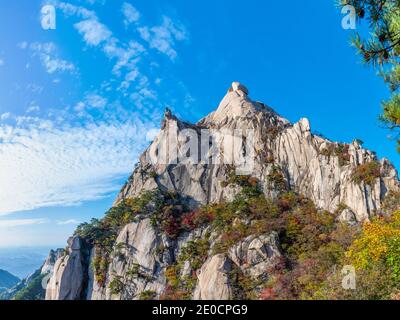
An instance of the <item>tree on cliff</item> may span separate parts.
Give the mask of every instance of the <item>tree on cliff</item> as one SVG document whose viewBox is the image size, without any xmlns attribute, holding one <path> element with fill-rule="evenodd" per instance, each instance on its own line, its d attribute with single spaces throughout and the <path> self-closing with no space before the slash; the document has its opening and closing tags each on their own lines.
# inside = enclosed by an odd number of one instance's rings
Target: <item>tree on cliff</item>
<svg viewBox="0 0 400 320">
<path fill-rule="evenodd" d="M 383 111 L 380 117 L 381 121 L 389 128 L 395 132 L 395 136 L 398 144 L 398 150 L 400 153 L 400 59 L 400 0 L 338 0 L 341 6 L 350 5 L 354 7 L 356 16 L 359 22 L 365 21 L 368 27 L 368 34 L 363 36 L 358 33 L 352 38 L 352 44 L 356 47 L 358 52 L 363 58 L 364 63 L 368 64 L 377 69 L 392 93 L 391 98 L 382 103 Z"/>
</svg>

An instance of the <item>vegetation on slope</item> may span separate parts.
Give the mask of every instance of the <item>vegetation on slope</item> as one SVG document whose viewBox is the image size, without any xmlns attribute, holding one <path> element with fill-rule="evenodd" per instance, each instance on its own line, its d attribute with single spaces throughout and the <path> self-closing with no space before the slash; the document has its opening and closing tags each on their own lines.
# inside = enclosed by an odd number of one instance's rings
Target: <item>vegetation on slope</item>
<svg viewBox="0 0 400 320">
<path fill-rule="evenodd" d="M 8 290 L 0 294 L 0 300 L 45 300 L 45 290 L 42 285 L 42 282 L 46 274 L 41 274 L 41 269 L 37 269 L 30 277 L 24 279 Z"/>
<path fill-rule="evenodd" d="M 4 270 L 1 270 L 0 268 L 0 291 L 3 289 L 7 289 L 12 287 L 17 284 L 20 280 L 19 278 Z"/>
<path fill-rule="evenodd" d="M 13 300 L 44 300 L 45 298 L 45 290 L 43 287 L 42 282 L 45 277 L 46 277 L 46 274 L 41 274 L 40 270 L 39 270 L 35 272 L 35 273 L 31 278 L 25 287 L 18 291 L 12 299 Z"/>
<path fill-rule="evenodd" d="M 238 176 L 230 178 L 227 184 L 235 184 L 241 186 L 241 191 L 232 202 L 215 204 L 204 206 L 195 211 L 188 211 L 177 194 L 157 191 L 143 193 L 140 197 L 124 200 L 108 211 L 103 219 L 79 226 L 76 232 L 97 249 L 94 264 L 96 279 L 100 285 L 104 285 L 112 251 L 118 234 L 124 225 L 145 218 L 150 218 L 155 229 L 173 239 L 179 238 L 180 234 L 201 228 L 205 233 L 201 239 L 189 241 L 182 249 L 174 264 L 166 269 L 167 289 L 160 299 L 190 299 L 197 281 L 197 271 L 211 254 L 227 253 L 229 248 L 250 235 L 261 235 L 273 232 L 278 232 L 283 258 L 273 269 L 264 271 L 268 278 L 252 279 L 234 268 L 231 275 L 235 298 L 248 299 L 384 299 L 400 297 L 399 289 L 400 271 L 400 213 L 396 212 L 386 217 L 378 217 L 363 225 L 353 226 L 338 221 L 337 217 L 343 209 L 340 205 L 335 213 L 318 210 L 311 200 L 286 189 L 282 176 L 276 167 L 271 178 L 275 179 L 275 185 L 281 185 L 280 194 L 274 199 L 267 199 L 260 189 L 258 179 Z M 355 169 L 354 180 L 370 184 L 375 178 L 375 163 L 368 163 L 361 168 Z M 347 265 L 355 267 L 357 285 L 356 290 L 346 290 L 342 288 L 342 268 Z M 397 208 L 400 201 L 399 193 L 390 193 L 384 204 L 384 208 L 391 209 Z M 113 292 L 118 293 L 124 289 L 124 283 L 117 277 L 108 285 Z M 141 299 L 154 299 L 155 292 L 142 292 Z M 190 263 L 191 273 L 181 277 L 185 263 Z M 133 279 L 141 276 L 139 265 L 136 271 L 129 271 Z"/>
</svg>

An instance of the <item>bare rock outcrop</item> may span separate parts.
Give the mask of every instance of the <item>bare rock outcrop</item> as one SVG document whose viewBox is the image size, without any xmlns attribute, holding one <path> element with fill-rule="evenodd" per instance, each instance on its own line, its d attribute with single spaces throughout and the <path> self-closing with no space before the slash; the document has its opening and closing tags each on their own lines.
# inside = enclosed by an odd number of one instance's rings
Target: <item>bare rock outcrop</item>
<svg viewBox="0 0 400 320">
<path fill-rule="evenodd" d="M 154 292 L 158 297 L 165 288 L 166 281 L 163 273 L 162 262 L 157 251 L 163 241 L 152 226 L 150 219 L 144 219 L 137 223 L 132 223 L 125 226 L 117 237 L 112 260 L 109 267 L 109 277 L 108 282 L 119 281 L 124 284 L 123 289 L 119 292 L 114 292 L 108 288 L 105 295 L 109 299 L 122 299 L 126 300 L 139 299 L 141 292 L 148 291 Z"/>
<path fill-rule="evenodd" d="M 190 135 L 195 139 L 202 142 L 202 129 L 209 129 L 213 148 L 226 159 L 231 159 L 239 175 L 241 163 L 233 161 L 237 154 L 251 153 L 253 162 L 249 171 L 243 172 L 260 180 L 267 196 L 274 194 L 270 172 L 277 167 L 282 172 L 288 188 L 312 199 L 319 208 L 333 212 L 337 210 L 340 204 L 346 205 L 355 215 L 357 221 L 362 221 L 379 212 L 385 194 L 390 190 L 399 190 L 397 172 L 387 159 L 380 160 L 381 174 L 372 185 L 353 182 L 352 175 L 356 167 L 371 161 L 379 161 L 374 153 L 362 148 L 358 142 L 347 144 L 334 143 L 311 132 L 310 122 L 306 119 L 302 119 L 293 125 L 277 114 L 269 107 L 261 103 L 252 101 L 247 95 L 248 91 L 243 85 L 234 83 L 231 89 L 222 100 L 217 110 L 203 119 L 195 126 L 181 121 L 168 113 L 163 122 L 163 129 L 142 156 L 129 181 L 117 198 L 116 203 L 127 197 L 138 196 L 142 191 L 157 188 L 175 191 L 187 197 L 189 203 L 193 206 L 232 200 L 237 193 L 236 189 L 224 184 L 229 174 L 229 165 L 212 163 L 212 153 L 203 154 L 202 161 L 185 162 L 180 160 L 179 156 L 166 158 L 160 163 L 154 163 L 154 154 L 158 155 L 157 160 L 173 145 L 177 150 L 185 149 L 186 140 L 177 137 Z M 226 133 L 231 133 L 235 130 L 252 130 L 253 135 L 250 147 L 243 145 L 237 146 L 229 141 L 230 134 L 221 134 L 221 130 Z"/>
<path fill-rule="evenodd" d="M 125 199 L 137 197 L 145 191 L 159 190 L 179 194 L 184 206 L 194 211 L 200 206 L 233 201 L 241 190 L 240 186 L 232 182 L 232 176 L 245 175 L 254 179 L 266 197 L 273 198 L 282 191 L 293 191 L 312 200 L 318 208 L 337 214 L 338 220 L 354 224 L 370 219 L 374 215 L 380 212 L 385 195 L 390 191 L 399 191 L 399 182 L 396 170 L 387 159 L 379 160 L 373 152 L 365 149 L 356 141 L 350 144 L 336 143 L 313 133 L 309 121 L 303 118 L 293 125 L 266 105 L 250 99 L 248 89 L 240 83 L 233 83 L 216 110 L 194 125 L 180 120 L 167 110 L 163 119 L 161 131 L 141 157 L 132 174 L 114 202 L 115 207 Z M 209 237 L 209 250 L 199 265 L 200 269 L 192 267 L 188 257 L 179 262 L 181 270 L 172 276 L 194 279 L 190 292 L 191 298 L 216 300 L 234 298 L 235 289 L 230 277 L 232 270 L 238 270 L 247 277 L 266 281 L 268 277 L 267 270 L 280 261 L 283 255 L 280 249 L 278 233 L 274 232 L 247 236 L 228 248 L 227 252 L 218 254 L 212 250 L 221 238 L 217 235 L 207 234 L 207 226 L 187 231 L 176 238 L 171 238 L 155 227 L 149 216 L 143 216 L 117 230 L 111 252 L 104 259 L 106 266 L 101 284 L 96 279 L 94 262 L 100 253 L 94 247 L 78 237 L 70 238 L 67 254 L 57 259 L 54 266 L 54 273 L 47 286 L 46 300 L 102 299 L 129 300 L 148 298 L 161 298 L 168 288 L 168 267 L 176 265 L 186 245 Z M 354 173 L 359 167 L 371 163 L 378 164 L 380 173 L 367 183 L 354 179 Z M 237 130 L 246 138 L 238 139 Z"/>
<path fill-rule="evenodd" d="M 230 282 L 229 274 L 232 269 L 232 262 L 225 254 L 220 254 L 210 257 L 199 271 L 198 278 L 198 283 L 194 293 L 194 300 L 228 300 L 232 298 L 232 288 Z"/>
<path fill-rule="evenodd" d="M 63 256 L 64 250 L 62 249 L 58 249 L 54 250 L 50 250 L 49 254 L 44 263 L 41 269 L 41 273 L 44 274 L 48 274 L 53 273 L 54 267 L 57 260 Z"/>
<path fill-rule="evenodd" d="M 267 276 L 267 270 L 276 264 L 282 256 L 279 247 L 279 240 L 277 232 L 270 233 L 272 234 L 258 236 L 252 235 L 241 241 L 230 249 L 228 253 L 231 260 L 244 272 L 255 278 L 262 276 Z"/>
<path fill-rule="evenodd" d="M 85 279 L 87 275 L 87 266 L 86 268 L 87 258 L 84 253 L 85 248 L 82 239 L 79 237 L 71 237 L 68 242 L 69 248 L 68 254 L 58 259 L 54 266 L 54 272 L 48 283 L 46 291 L 46 300 L 79 300 L 84 298 L 83 294 L 85 289 Z"/>
</svg>

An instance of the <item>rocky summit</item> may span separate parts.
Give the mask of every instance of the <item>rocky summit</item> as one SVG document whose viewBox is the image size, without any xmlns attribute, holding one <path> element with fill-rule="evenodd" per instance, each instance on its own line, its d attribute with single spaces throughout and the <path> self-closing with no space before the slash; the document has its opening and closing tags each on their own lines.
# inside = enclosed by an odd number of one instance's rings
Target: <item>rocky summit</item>
<svg viewBox="0 0 400 320">
<path fill-rule="evenodd" d="M 67 249 L 52 264 L 53 274 L 47 285 L 46 296 L 47 300 L 108 299 L 204 299 L 267 298 L 277 281 L 279 270 L 295 270 L 304 255 L 317 251 L 326 245 L 339 224 L 350 230 L 375 216 L 387 215 L 383 205 L 386 195 L 400 191 L 396 170 L 387 159 L 378 159 L 374 152 L 364 149 L 358 139 L 349 144 L 333 142 L 312 132 L 309 121 L 303 118 L 294 125 L 263 103 L 251 100 L 248 89 L 240 83 L 234 81 L 216 110 L 195 124 L 188 123 L 179 119 L 167 109 L 158 135 L 141 156 L 131 176 L 121 190 L 113 206 L 102 219 L 81 225 L 69 240 Z M 297 298 L 308 297 L 296 292 Z"/>
</svg>

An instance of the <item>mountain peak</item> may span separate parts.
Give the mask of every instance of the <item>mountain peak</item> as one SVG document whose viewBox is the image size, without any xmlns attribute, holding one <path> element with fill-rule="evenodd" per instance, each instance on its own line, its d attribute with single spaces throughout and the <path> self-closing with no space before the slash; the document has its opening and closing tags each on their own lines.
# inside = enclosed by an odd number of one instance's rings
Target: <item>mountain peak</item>
<svg viewBox="0 0 400 320">
<path fill-rule="evenodd" d="M 263 103 L 262 102 L 254 101 L 249 97 L 249 91 L 246 86 L 239 82 L 233 82 L 229 88 L 228 91 L 221 101 L 216 110 L 198 122 L 200 124 L 221 127 L 235 119 L 246 119 L 250 120 L 255 118 L 259 115 L 263 116 L 267 115 L 268 117 L 272 115 L 280 118 L 281 122 L 286 124 L 288 121 L 278 116 L 274 110 Z"/>
<path fill-rule="evenodd" d="M 229 92 L 236 92 L 240 95 L 246 96 L 250 93 L 249 92 L 246 86 L 239 82 L 233 82 L 231 86 L 228 91 Z"/>
<path fill-rule="evenodd" d="M 362 148 L 359 142 L 348 144 L 333 142 L 311 132 L 309 120 L 303 118 L 293 125 L 264 104 L 251 99 L 247 88 L 239 82 L 234 82 L 215 111 L 195 125 L 181 121 L 167 109 L 161 131 L 144 153 L 105 219 L 98 237 L 98 221 L 77 230 L 74 241 L 70 241 L 66 255 L 57 260 L 46 293 L 48 300 L 79 299 L 130 299 L 175 297 L 169 278 L 192 279 L 189 287 L 185 281 L 175 291 L 185 287 L 187 297 L 198 300 L 235 299 L 237 287 L 226 280 L 233 270 L 241 270 L 249 281 L 269 278 L 269 269 L 286 256 L 281 250 L 279 233 L 271 229 L 282 224 L 281 216 L 292 206 L 293 213 L 304 213 L 305 227 L 298 228 L 308 233 L 310 218 L 331 212 L 329 219 L 317 219 L 316 223 L 337 220 L 353 226 L 369 220 L 372 216 L 385 214 L 383 202 L 389 192 L 400 192 L 400 185 L 395 168 L 387 161 L 378 159 L 374 153 Z M 197 256 L 205 242 L 204 259 L 194 267 L 191 258 Z M 107 246 L 96 246 L 103 238 L 107 234 Z M 119 227 L 110 233 L 108 221 Z M 297 203 L 307 205 L 306 210 L 298 210 Z M 279 214 L 271 213 L 276 211 L 281 201 L 283 206 Z M 260 202 L 259 211 L 253 211 L 253 205 Z"/>
</svg>

